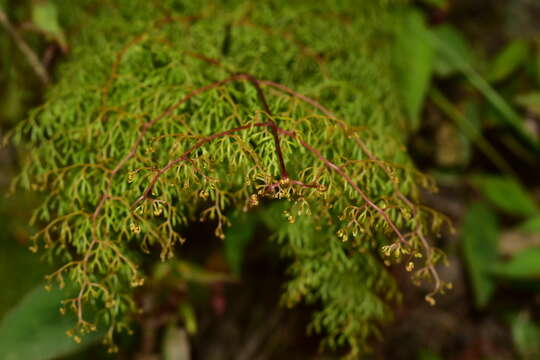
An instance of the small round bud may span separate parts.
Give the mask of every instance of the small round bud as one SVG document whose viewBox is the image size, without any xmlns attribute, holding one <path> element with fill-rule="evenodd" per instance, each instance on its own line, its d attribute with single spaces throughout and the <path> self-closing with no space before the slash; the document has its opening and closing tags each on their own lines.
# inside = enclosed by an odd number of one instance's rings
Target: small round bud
<svg viewBox="0 0 540 360">
<path fill-rule="evenodd" d="M 128 173 L 128 183 L 132 183 L 135 179 L 136 173 L 135 171 L 132 171 Z"/>
<path fill-rule="evenodd" d="M 250 206 L 254 207 L 259 205 L 259 200 L 257 195 L 255 194 L 251 194 L 249 198 L 249 202 Z"/>
<path fill-rule="evenodd" d="M 130 229 L 133 233 L 138 234 L 141 232 L 141 229 L 139 225 L 132 222 L 131 224 L 130 222 Z"/>
<path fill-rule="evenodd" d="M 414 269 L 414 264 L 413 262 L 409 262 L 406 266 L 406 271 L 408 272 L 412 272 Z"/>
</svg>

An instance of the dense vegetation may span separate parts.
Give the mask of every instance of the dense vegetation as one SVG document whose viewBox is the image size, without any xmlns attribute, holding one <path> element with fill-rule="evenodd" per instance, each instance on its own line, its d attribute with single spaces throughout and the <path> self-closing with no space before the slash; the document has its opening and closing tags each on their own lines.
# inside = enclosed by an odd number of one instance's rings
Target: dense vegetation
<svg viewBox="0 0 540 360">
<path fill-rule="evenodd" d="M 165 311 L 169 331 L 196 333 L 200 286 L 217 292 L 211 297 L 215 313 L 224 311 L 222 286 L 243 277 L 242 263 L 260 258 L 247 251 L 248 241 L 272 241 L 262 257 L 283 256 L 288 267 L 281 303 L 288 307 L 307 303 L 313 313 L 309 328 L 323 336 L 323 343 L 355 359 L 370 349 L 401 303 L 401 295 L 395 280 L 397 272 L 409 273 L 429 305 L 436 305 L 435 295 L 453 288 L 435 265 L 446 257 L 430 244 L 435 235 L 452 237 L 447 217 L 430 207 L 426 193 L 435 190 L 434 180 L 417 170 L 410 156 L 411 151 L 425 168 L 430 159 L 422 149 L 455 146 L 448 151 L 437 150 L 438 182 L 448 181 L 447 170 L 461 166 L 460 153 L 476 147 L 486 158 L 470 164 L 491 164 L 505 177 L 479 175 L 471 179 L 492 203 L 517 217 L 530 219 L 522 226 L 528 231 L 536 232 L 538 207 L 525 191 L 512 165 L 481 135 L 479 125 L 468 122 L 447 96 L 461 97 L 461 88 L 485 96 L 485 108 L 469 101 L 466 111 L 493 115 L 498 126 L 513 134 L 513 148 L 536 161 L 539 142 L 510 104 L 493 87 L 521 66 L 529 70 L 529 45 L 523 42 L 502 53 L 486 78 L 478 73 L 465 40 L 455 29 L 444 25 L 430 29 L 419 10 L 397 1 L 250 2 L 240 1 L 166 1 L 158 3 L 121 0 L 103 2 L 58 0 L 30 5 L 33 23 L 63 57 L 43 99 L 5 139 L 19 148 L 20 169 L 11 189 L 36 192 L 30 250 L 41 254 L 55 266 L 46 277 L 45 289 L 66 288 L 62 296 L 52 291 L 51 307 L 61 303 L 68 335 L 77 343 L 103 338 L 111 352 L 147 317 L 159 320 Z M 522 266 L 497 260 L 498 217 L 489 204 L 472 205 L 464 220 L 464 249 L 477 306 L 485 306 L 496 289 L 491 276 L 523 276 Z M 227 263 L 217 271 L 194 264 L 214 248 L 212 237 L 222 239 L 220 252 Z M 421 135 L 435 126 L 421 117 L 437 118 L 442 113 L 455 122 L 435 134 L 445 138 L 435 145 Z M 2 45 L 30 55 L 35 49 L 23 50 L 16 31 L 5 16 L 5 28 L 12 31 Z M 50 74 L 30 57 L 28 62 L 43 83 L 49 83 Z M 12 62 L 14 85 L 27 65 L 14 62 L 8 55 L 4 62 Z M 534 92 L 521 96 L 519 102 L 535 112 Z M 25 13 L 23 5 L 8 12 L 12 18 Z M 444 82 L 438 87 L 428 88 L 434 75 Z M 155 333 L 143 352 L 154 352 Z M 19 105 L 32 97 L 27 94 L 11 102 Z M 424 6 L 444 12 L 446 4 Z M 532 87 L 527 74 L 519 87 Z M 185 249 L 195 241 L 198 255 Z M 164 303 L 148 308 L 147 299 Z M 534 260 L 535 250 L 522 257 Z M 37 37 L 35 48 L 43 46 Z"/>
</svg>

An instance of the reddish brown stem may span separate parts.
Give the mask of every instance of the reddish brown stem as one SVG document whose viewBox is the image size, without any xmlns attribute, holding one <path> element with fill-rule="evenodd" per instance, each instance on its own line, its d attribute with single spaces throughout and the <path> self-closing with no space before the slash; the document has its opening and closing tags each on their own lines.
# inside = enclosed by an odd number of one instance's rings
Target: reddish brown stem
<svg viewBox="0 0 540 360">
<path fill-rule="evenodd" d="M 132 206 L 132 210 L 142 201 L 146 199 L 161 176 L 175 165 L 183 161 L 187 160 L 190 155 L 205 144 L 210 142 L 218 138 L 228 136 L 240 131 L 248 129 L 255 127 L 271 127 L 272 125 L 269 121 L 264 123 L 249 124 L 238 127 L 221 132 L 210 135 L 201 139 L 194 145 L 186 151 L 179 157 L 175 159 L 171 160 L 161 169 L 154 175 L 149 184 L 146 188 L 142 195 L 136 200 Z"/>
<path fill-rule="evenodd" d="M 301 100 L 319 110 L 328 117 L 337 121 L 341 128 L 345 131 L 347 131 L 346 126 L 343 121 L 340 121 L 334 113 L 315 100 L 297 92 L 284 85 L 267 80 L 259 81 L 260 85 L 261 84 L 273 87 Z M 370 160 L 378 160 L 378 159 L 357 136 L 355 133 L 353 137 L 357 144 L 368 157 Z M 416 214 L 416 208 L 412 202 L 404 195 L 400 191 L 395 184 L 392 184 L 396 193 L 411 209 Z M 388 170 L 385 165 L 380 165 L 384 172 L 391 178 Z"/>
<path fill-rule="evenodd" d="M 139 135 L 128 154 L 122 159 L 112 171 L 112 175 L 116 174 L 125 164 L 130 159 L 135 155 L 138 147 L 151 127 L 160 120 L 170 115 L 183 104 L 192 98 L 198 95 L 210 90 L 231 82 L 247 78 L 246 75 L 238 74 L 216 82 L 204 86 L 190 92 L 176 103 L 172 105 L 157 117 L 150 121 L 145 123 L 142 127 L 142 129 Z"/>
<path fill-rule="evenodd" d="M 280 143 L 279 138 L 279 134 L 278 127 L 272 117 L 273 116 L 266 100 L 264 93 L 259 85 L 260 81 L 253 76 L 249 74 L 244 74 L 248 80 L 252 83 L 256 90 L 260 101 L 265 111 L 269 117 L 270 126 L 274 140 L 276 151 L 278 158 L 280 169 L 282 179 L 287 179 L 288 177 Z"/>
<path fill-rule="evenodd" d="M 308 97 L 299 93 L 284 85 L 272 81 L 264 80 L 259 81 L 260 84 L 276 88 L 291 95 L 292 96 L 297 98 L 307 103 L 321 111 L 326 116 L 333 119 L 337 119 L 337 117 L 328 109 L 315 100 Z"/>
<path fill-rule="evenodd" d="M 407 241 L 403 236 L 400 231 L 385 211 L 373 202 L 367 195 L 352 179 L 344 170 L 344 169 L 332 162 L 322 155 L 321 152 L 314 148 L 296 135 L 297 134 L 286 131 L 280 132 L 295 139 L 306 149 L 313 154 L 329 168 L 339 174 L 347 183 L 353 187 L 353 188 L 367 204 L 380 214 L 398 237 L 401 242 L 408 245 Z"/>
</svg>

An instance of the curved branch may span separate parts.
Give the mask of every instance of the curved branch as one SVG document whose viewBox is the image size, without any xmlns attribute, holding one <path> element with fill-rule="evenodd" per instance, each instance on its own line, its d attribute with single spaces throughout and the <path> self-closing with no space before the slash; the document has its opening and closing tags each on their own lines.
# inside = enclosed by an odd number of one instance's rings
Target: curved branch
<svg viewBox="0 0 540 360">
<path fill-rule="evenodd" d="M 191 153 L 203 146 L 203 145 L 212 141 L 218 138 L 228 136 L 240 131 L 248 129 L 255 127 L 272 127 L 272 123 L 266 122 L 262 123 L 249 124 L 238 127 L 221 132 L 213 134 L 209 136 L 203 138 L 177 158 L 169 161 L 166 165 L 155 174 L 141 196 L 137 199 L 131 207 L 131 211 L 142 201 L 146 199 L 161 176 L 175 165 L 188 159 Z"/>
<path fill-rule="evenodd" d="M 294 132 L 286 131 L 280 131 L 284 134 L 295 139 L 305 148 L 315 156 L 329 168 L 339 174 L 360 196 L 365 202 L 382 216 L 401 242 L 407 245 L 409 245 L 408 241 L 404 237 L 401 232 L 390 218 L 388 214 L 371 200 L 367 195 L 352 179 L 344 170 L 343 168 L 332 162 L 322 155 L 320 151 L 314 148 L 296 135 Z"/>
</svg>

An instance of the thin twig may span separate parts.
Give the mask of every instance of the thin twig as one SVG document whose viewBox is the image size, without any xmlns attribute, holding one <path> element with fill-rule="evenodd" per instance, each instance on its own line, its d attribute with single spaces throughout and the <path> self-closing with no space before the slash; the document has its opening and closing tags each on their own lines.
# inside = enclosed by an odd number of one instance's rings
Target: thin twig
<svg viewBox="0 0 540 360">
<path fill-rule="evenodd" d="M 424 236 L 422 230 L 422 226 L 420 226 L 416 232 L 422 243 L 424 247 L 426 254 L 426 261 L 427 265 L 426 266 L 435 281 L 435 285 L 433 290 L 426 296 L 430 297 L 440 292 L 442 285 L 440 278 L 433 264 L 433 250 Z"/>
</svg>

